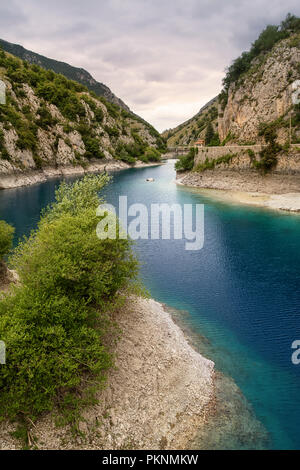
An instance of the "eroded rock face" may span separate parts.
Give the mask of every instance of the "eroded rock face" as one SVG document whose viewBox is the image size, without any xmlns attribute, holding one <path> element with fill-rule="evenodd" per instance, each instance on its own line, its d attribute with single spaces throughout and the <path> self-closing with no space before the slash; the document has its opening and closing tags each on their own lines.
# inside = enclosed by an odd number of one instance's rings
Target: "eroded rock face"
<svg viewBox="0 0 300 470">
<path fill-rule="evenodd" d="M 2 171 L 3 172 L 10 171 L 11 169 L 22 170 L 27 170 L 35 168 L 35 163 L 33 157 L 32 152 L 26 149 L 21 149 L 17 147 L 18 136 L 14 128 L 4 129 L 3 123 L 0 123 L 0 129 L 2 130 L 4 138 L 5 146 L 8 152 L 12 157 L 8 160 L 0 159 L 0 175 Z"/>
<path fill-rule="evenodd" d="M 55 165 L 55 156 L 53 150 L 53 148 L 55 140 L 55 136 L 49 133 L 42 129 L 38 129 L 39 154 L 44 161 L 47 161 L 51 164 Z"/>
<path fill-rule="evenodd" d="M 242 144 L 252 143 L 259 144 L 263 142 L 263 138 L 258 135 L 258 129 L 260 122 L 269 123 L 282 117 L 287 121 L 277 129 L 279 143 L 285 143 L 289 137 L 289 113 L 292 103 L 293 83 L 300 79 L 300 34 L 293 34 L 290 38 L 283 40 L 274 46 L 268 54 L 262 54 L 252 61 L 250 70 L 241 76 L 238 83 L 232 83 L 229 89 L 228 101 L 224 109 L 221 97 L 216 97 L 205 105 L 195 116 L 173 129 L 168 129 L 162 134 L 167 140 L 169 148 L 181 146 L 192 145 L 199 139 L 205 138 L 209 121 L 213 125 L 214 132 L 219 134 L 219 138 L 221 143 L 225 140 L 226 145 L 235 143 Z M 294 128 L 293 133 L 300 139 L 300 131 Z"/>
<path fill-rule="evenodd" d="M 242 85 L 233 84 L 229 89 L 228 102 L 224 110 L 219 107 L 218 129 L 221 141 L 224 140 L 229 133 L 240 141 L 253 141 L 257 143 L 261 140 L 258 135 L 259 122 L 271 122 L 285 115 L 289 110 L 292 105 L 292 83 L 299 78 L 300 51 L 299 47 L 291 47 L 290 38 L 277 45 L 261 62 L 255 61 L 243 81 Z M 282 128 L 278 134 L 279 141 L 284 142 L 288 139 L 288 128 Z"/>
<path fill-rule="evenodd" d="M 154 137 L 149 130 L 147 123 L 143 123 L 140 119 L 111 107 L 109 103 L 100 101 L 92 96 L 87 92 L 78 92 L 83 111 L 72 120 L 66 119 L 55 105 L 40 98 L 35 90 L 28 83 L 24 83 L 17 88 L 11 80 L 4 78 L 7 94 L 10 98 L 11 116 L 0 121 L 0 187 L 13 187 L 17 185 L 16 180 L 23 175 L 22 185 L 28 181 L 44 178 L 48 170 L 58 169 L 63 172 L 64 167 L 76 167 L 77 171 L 84 172 L 85 167 L 110 164 L 117 162 L 118 153 L 123 145 L 133 145 L 139 137 L 146 146 L 159 146 L 158 136 Z M 101 109 L 100 118 L 95 119 L 95 108 Z M 28 174 L 32 169 L 41 175 Z M 133 129 L 137 136 L 133 136 Z M 42 118 L 39 113 L 43 114 Z"/>
<path fill-rule="evenodd" d="M 74 153 L 72 149 L 63 139 L 59 138 L 56 159 L 57 163 L 61 165 L 65 165 L 69 163 L 74 157 Z"/>
</svg>

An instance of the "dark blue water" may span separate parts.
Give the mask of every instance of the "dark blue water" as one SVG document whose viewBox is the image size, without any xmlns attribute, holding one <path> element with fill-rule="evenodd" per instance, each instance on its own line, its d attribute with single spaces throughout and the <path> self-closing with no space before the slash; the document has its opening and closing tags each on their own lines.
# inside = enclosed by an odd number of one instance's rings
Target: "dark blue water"
<svg viewBox="0 0 300 470">
<path fill-rule="evenodd" d="M 142 264 L 141 269 L 142 277 L 152 296 L 176 308 L 189 311 L 190 315 L 186 320 L 191 328 L 207 337 L 209 342 L 204 353 L 215 361 L 217 368 L 226 374 L 231 375 L 250 403 L 258 419 L 264 424 L 271 436 L 270 447 L 280 449 L 300 449 L 300 399 L 299 395 L 300 377 L 300 366 L 293 365 L 291 359 L 293 341 L 300 338 L 300 216 L 283 214 L 246 206 L 230 205 L 217 202 L 187 189 L 175 185 L 173 164 L 143 169 L 133 169 L 114 174 L 114 181 L 105 191 L 108 202 L 118 205 L 118 195 L 128 195 L 128 203 L 181 203 L 205 203 L 205 244 L 201 251 L 185 251 L 185 240 L 140 240 L 136 242 L 136 249 Z M 30 187 L 0 192 L 0 217 L 15 225 L 18 237 L 27 233 L 36 225 L 41 208 L 53 199 L 56 180 Z M 145 178 L 152 176 L 156 179 L 154 183 L 145 183 Z"/>
</svg>

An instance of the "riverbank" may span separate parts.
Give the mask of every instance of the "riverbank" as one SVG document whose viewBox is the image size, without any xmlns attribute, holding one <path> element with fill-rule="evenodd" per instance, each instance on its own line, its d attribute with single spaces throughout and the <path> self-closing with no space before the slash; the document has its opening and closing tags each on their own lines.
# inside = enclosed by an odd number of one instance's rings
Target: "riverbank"
<svg viewBox="0 0 300 470">
<path fill-rule="evenodd" d="M 46 182 L 48 179 L 60 177 L 79 176 L 89 173 L 99 173 L 104 171 L 111 172 L 131 168 L 140 168 L 162 164 L 163 163 L 144 163 L 140 161 L 133 166 L 121 161 L 113 160 L 109 160 L 104 162 L 92 162 L 88 167 L 76 166 L 63 166 L 55 168 L 51 167 L 45 168 L 41 170 L 19 171 L 14 173 L 6 174 L 0 174 L 0 189 L 11 189 L 19 187 L 32 185 L 34 184 Z"/>
<path fill-rule="evenodd" d="M 99 390 L 98 398 L 99 404 L 84 410 L 83 419 L 80 425 L 81 436 L 74 437 L 67 428 L 55 426 L 56 414 L 51 413 L 38 420 L 31 428 L 28 436 L 31 447 L 39 449 L 201 449 L 267 448 L 268 436 L 264 428 L 254 415 L 249 405 L 232 379 L 215 370 L 214 363 L 203 356 L 202 348 L 208 341 L 189 328 L 184 319 L 188 313 L 173 309 L 158 302 L 134 297 L 126 305 L 114 314 L 114 319 L 120 330 L 120 338 L 116 345 L 112 345 L 115 352 L 115 368 L 109 371 L 107 388 Z M 13 424 L 5 422 L 0 424 L 0 450 L 21 448 L 22 443 L 11 436 L 15 429 Z M 19 282 L 15 272 L 7 271 L 7 279 L 1 280 L 0 291 L 8 292 L 10 283 Z"/>
<path fill-rule="evenodd" d="M 207 170 L 201 173 L 192 172 L 177 175 L 176 184 L 197 189 L 204 195 L 224 202 L 253 205 L 279 210 L 294 212 L 300 212 L 300 175 L 283 175 L 275 174 L 263 176 L 257 173 L 238 172 L 221 170 Z"/>
<path fill-rule="evenodd" d="M 52 414 L 37 421 L 31 431 L 31 439 L 38 449 L 185 449 L 195 437 L 199 429 L 205 426 L 212 408 L 214 393 L 214 363 L 203 357 L 189 345 L 181 329 L 175 324 L 167 311 L 157 301 L 134 298 L 123 309 L 115 314 L 115 319 L 122 332 L 120 339 L 116 346 L 116 368 L 109 373 L 107 389 L 99 391 L 99 404 L 86 410 L 84 414 L 84 420 L 80 426 L 83 436 L 74 439 L 66 428 L 57 428 L 54 423 L 56 415 Z M 2 423 L 0 427 L 0 449 L 18 449 L 21 444 L 10 435 L 14 428 L 12 424 Z"/>
</svg>

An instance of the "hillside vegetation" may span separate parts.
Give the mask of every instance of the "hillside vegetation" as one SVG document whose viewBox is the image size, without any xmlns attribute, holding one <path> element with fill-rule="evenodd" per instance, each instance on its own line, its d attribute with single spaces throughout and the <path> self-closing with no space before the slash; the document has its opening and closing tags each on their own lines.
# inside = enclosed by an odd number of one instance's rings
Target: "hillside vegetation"
<svg viewBox="0 0 300 470">
<path fill-rule="evenodd" d="M 0 105 L 0 174 L 9 174 L 16 170 L 39 169 L 50 166 L 76 165 L 87 166 L 91 160 L 119 160 L 134 164 L 137 159 L 147 162 L 160 160 L 160 151 L 164 150 L 164 142 L 160 135 L 151 125 L 129 112 L 89 91 L 86 87 L 61 75 L 30 64 L 0 50 L 0 77 L 7 86 L 7 105 Z"/>
<path fill-rule="evenodd" d="M 67 63 L 55 60 L 26 49 L 22 46 L 8 42 L 0 38 L 0 45 L 3 49 L 5 51 L 28 62 L 28 63 L 37 65 L 47 70 L 51 70 L 55 72 L 63 75 L 68 79 L 76 81 L 86 87 L 97 95 L 106 99 L 106 100 L 118 105 L 128 111 L 130 111 L 129 107 L 109 89 L 106 85 L 95 80 L 87 70 L 72 66 Z"/>
<path fill-rule="evenodd" d="M 27 434 L 22 435 L 22 429 L 32 422 L 43 413 L 56 408 L 62 422 L 70 423 L 76 431 L 83 405 L 95 403 L 95 398 L 101 383 L 105 382 L 107 369 L 113 365 L 113 353 L 111 347 L 116 337 L 116 330 L 111 314 L 114 309 L 121 306 L 131 292 L 137 292 L 138 263 L 131 250 L 131 241 L 123 239 L 98 239 L 96 229 L 100 219 L 95 213 L 100 201 L 98 193 L 108 181 L 107 175 L 87 176 L 71 184 L 62 183 L 56 192 L 56 201 L 44 211 L 37 229 L 17 247 L 11 259 L 12 264 L 19 276 L 20 283 L 12 288 L 10 293 L 1 297 L 0 308 L 0 336 L 6 347 L 6 366 L 0 368 L 0 420 L 7 419 L 19 420 L 21 427 L 15 436 L 27 438 Z M 12 229 L 1 221 L 0 228 L 0 243 L 3 248 L 1 255 L 10 249 Z"/>
<path fill-rule="evenodd" d="M 300 79 L 300 19 L 289 14 L 279 26 L 271 25 L 267 26 L 254 43 L 248 52 L 244 52 L 228 68 L 223 81 L 223 89 L 219 96 L 204 106 L 196 116 L 176 128 L 165 131 L 163 135 L 167 140 L 168 146 L 192 145 L 199 138 L 205 139 L 207 145 L 228 145 L 232 144 L 245 145 L 260 143 L 265 143 L 265 135 L 262 129 L 269 125 L 276 134 L 276 138 L 280 144 L 288 146 L 290 139 L 290 117 L 291 119 L 291 143 L 300 143 L 300 106 L 292 103 L 293 82 Z"/>
<path fill-rule="evenodd" d="M 163 132 L 162 135 L 167 141 L 169 147 L 190 145 L 194 143 L 194 141 L 201 138 L 205 139 L 206 134 L 208 125 L 211 123 L 215 134 L 217 129 L 216 125 L 218 113 L 217 109 L 218 107 L 218 101 L 216 97 L 208 103 L 203 107 L 200 110 L 194 117 L 182 124 L 173 129 L 170 129 Z"/>
</svg>

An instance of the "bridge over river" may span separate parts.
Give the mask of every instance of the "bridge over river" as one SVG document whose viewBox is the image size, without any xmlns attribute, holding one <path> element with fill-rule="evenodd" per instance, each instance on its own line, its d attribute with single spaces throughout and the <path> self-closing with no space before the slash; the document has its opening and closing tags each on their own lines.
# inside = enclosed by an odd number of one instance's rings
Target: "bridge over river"
<svg viewBox="0 0 300 470">
<path fill-rule="evenodd" d="M 168 147 L 167 152 L 166 154 L 162 155 L 162 159 L 176 159 L 180 157 L 182 155 L 186 155 L 193 146 L 178 146 L 176 147 Z"/>
</svg>

